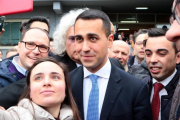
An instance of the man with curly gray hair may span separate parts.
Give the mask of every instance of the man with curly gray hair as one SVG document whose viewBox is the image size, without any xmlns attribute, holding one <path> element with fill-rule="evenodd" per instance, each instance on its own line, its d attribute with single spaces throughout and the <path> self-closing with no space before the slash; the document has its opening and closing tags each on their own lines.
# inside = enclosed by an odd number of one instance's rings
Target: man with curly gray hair
<svg viewBox="0 0 180 120">
<path fill-rule="evenodd" d="M 53 45 L 54 52 L 58 54 L 58 55 L 55 56 L 57 60 L 62 62 L 68 65 L 69 71 L 70 71 L 77 67 L 77 66 L 82 63 L 79 60 L 77 55 L 76 54 L 75 46 L 74 31 L 74 24 L 76 19 L 78 15 L 82 13 L 83 11 L 88 10 L 88 8 L 85 8 L 81 9 L 76 9 L 72 10 L 67 13 L 63 15 L 59 22 L 58 26 L 56 28 L 55 32 L 53 33 L 54 43 L 54 47 Z"/>
</svg>

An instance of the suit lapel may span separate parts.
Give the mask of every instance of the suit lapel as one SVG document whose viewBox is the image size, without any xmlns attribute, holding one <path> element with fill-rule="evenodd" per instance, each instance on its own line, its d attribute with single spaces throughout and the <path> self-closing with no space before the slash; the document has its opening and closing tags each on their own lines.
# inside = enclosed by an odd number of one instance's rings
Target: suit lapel
<svg viewBox="0 0 180 120">
<path fill-rule="evenodd" d="M 119 71 L 117 67 L 115 65 L 111 64 L 111 72 L 109 80 L 107 87 L 107 88 L 103 104 L 100 117 L 100 120 L 106 120 L 108 117 L 117 99 L 117 98 L 119 95 L 121 89 L 120 82 L 121 79 L 118 71 Z"/>
</svg>

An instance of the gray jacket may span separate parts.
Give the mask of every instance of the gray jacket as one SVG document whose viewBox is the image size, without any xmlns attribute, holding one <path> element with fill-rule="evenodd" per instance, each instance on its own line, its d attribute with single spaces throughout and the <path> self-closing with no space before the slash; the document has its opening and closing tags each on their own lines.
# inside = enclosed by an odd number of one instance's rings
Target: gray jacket
<svg viewBox="0 0 180 120">
<path fill-rule="evenodd" d="M 32 102 L 31 103 L 28 99 L 24 99 L 19 102 L 18 106 L 10 107 L 8 110 L 4 111 L 0 109 L 0 120 L 55 120 L 55 118 L 48 112 L 47 111 L 36 104 Z M 69 106 L 65 105 L 63 105 L 60 111 L 60 117 L 59 115 L 60 120 L 73 120 L 73 115 L 72 110 Z"/>
<path fill-rule="evenodd" d="M 150 79 L 150 75 L 147 64 L 146 65 L 146 60 L 145 59 L 141 62 L 142 63 L 137 65 L 133 65 L 128 69 L 128 73 L 141 80 L 142 80 L 142 81 L 147 83 Z"/>
</svg>

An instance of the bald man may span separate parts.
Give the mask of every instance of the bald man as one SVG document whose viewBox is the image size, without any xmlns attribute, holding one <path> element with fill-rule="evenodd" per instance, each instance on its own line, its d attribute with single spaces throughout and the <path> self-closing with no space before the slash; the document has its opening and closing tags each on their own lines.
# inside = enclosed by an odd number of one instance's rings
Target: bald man
<svg viewBox="0 0 180 120">
<path fill-rule="evenodd" d="M 127 62 L 129 58 L 129 47 L 127 43 L 121 40 L 115 40 L 117 41 L 113 41 L 113 44 L 109 51 L 109 55 L 107 55 L 111 58 L 116 58 L 121 62 L 127 72 L 128 68 L 127 70 Z"/>
</svg>

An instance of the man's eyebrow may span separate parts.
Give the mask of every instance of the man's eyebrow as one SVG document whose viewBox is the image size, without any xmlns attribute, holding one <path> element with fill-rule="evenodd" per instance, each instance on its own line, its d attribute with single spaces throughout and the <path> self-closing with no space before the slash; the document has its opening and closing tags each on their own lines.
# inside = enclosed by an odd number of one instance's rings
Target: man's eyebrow
<svg viewBox="0 0 180 120">
<path fill-rule="evenodd" d="M 145 49 L 145 53 L 147 51 L 152 51 L 149 49 Z"/>
<path fill-rule="evenodd" d="M 167 49 L 159 49 L 156 51 L 164 51 L 169 52 Z"/>
<path fill-rule="evenodd" d="M 73 37 L 82 37 L 82 35 L 76 35 Z"/>
<path fill-rule="evenodd" d="M 88 33 L 87 36 L 95 36 L 99 37 L 99 35 L 94 33 Z"/>
</svg>

